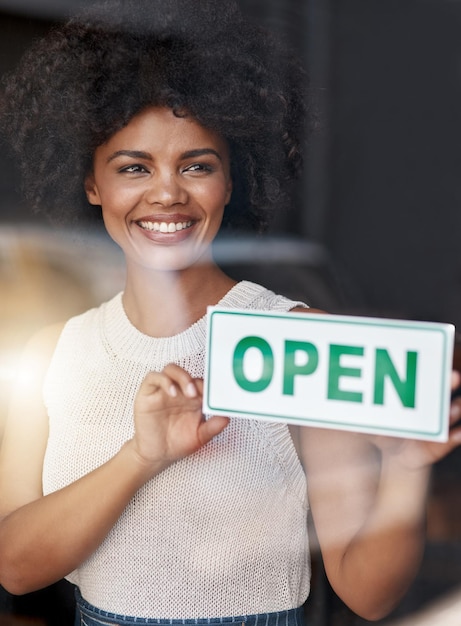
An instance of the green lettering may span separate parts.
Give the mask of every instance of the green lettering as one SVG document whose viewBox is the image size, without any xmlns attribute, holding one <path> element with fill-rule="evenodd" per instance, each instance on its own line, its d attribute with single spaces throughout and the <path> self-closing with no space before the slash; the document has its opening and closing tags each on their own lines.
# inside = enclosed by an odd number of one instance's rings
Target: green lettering
<svg viewBox="0 0 461 626">
<path fill-rule="evenodd" d="M 260 392 L 266 389 L 272 380 L 274 368 L 274 358 L 272 350 L 268 342 L 261 338 L 254 336 L 250 336 L 239 341 L 234 351 L 233 360 L 233 373 L 236 381 L 240 387 L 246 391 L 253 392 Z M 244 358 L 247 350 L 251 348 L 259 349 L 263 357 L 263 366 L 260 378 L 257 380 L 250 380 L 246 377 L 244 369 Z"/>
<path fill-rule="evenodd" d="M 328 388 L 328 399 L 334 400 L 338 400 L 361 403 L 364 395 L 360 392 L 349 391 L 340 389 L 339 384 L 341 377 L 348 377 L 361 378 L 361 369 L 349 367 L 345 367 L 341 365 L 341 359 L 342 355 L 364 356 L 364 348 L 360 347 L 338 345 L 332 344 L 330 348 Z"/>
<path fill-rule="evenodd" d="M 416 382 L 417 360 L 417 353 L 412 351 L 407 352 L 406 359 L 406 376 L 403 380 L 399 376 L 387 350 L 385 349 L 376 349 L 375 381 L 374 384 L 374 403 L 380 405 L 384 405 L 384 387 L 386 377 L 389 377 L 404 407 L 411 408 L 415 408 Z"/>
<path fill-rule="evenodd" d="M 285 357 L 284 368 L 283 395 L 294 395 L 294 379 L 296 375 L 310 375 L 317 369 L 319 357 L 317 348 L 310 342 L 295 341 L 287 340 L 285 343 Z M 305 363 L 299 366 L 295 362 L 296 354 L 299 350 L 305 352 L 307 359 Z"/>
</svg>

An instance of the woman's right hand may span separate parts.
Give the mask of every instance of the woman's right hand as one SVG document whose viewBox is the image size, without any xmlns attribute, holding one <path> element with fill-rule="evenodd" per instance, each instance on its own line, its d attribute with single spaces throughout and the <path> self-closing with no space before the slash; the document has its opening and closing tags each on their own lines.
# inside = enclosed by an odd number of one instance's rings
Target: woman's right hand
<svg viewBox="0 0 461 626">
<path fill-rule="evenodd" d="M 180 459 L 192 454 L 208 443 L 211 439 L 223 431 L 230 421 L 227 417 L 215 416 L 205 420 L 202 410 L 203 380 L 194 379 L 182 368 L 174 364 L 169 364 L 160 372 L 150 372 L 144 379 L 136 396 L 134 407 L 135 433 L 132 442 L 138 457 L 144 465 L 151 466 L 153 475 Z"/>
</svg>

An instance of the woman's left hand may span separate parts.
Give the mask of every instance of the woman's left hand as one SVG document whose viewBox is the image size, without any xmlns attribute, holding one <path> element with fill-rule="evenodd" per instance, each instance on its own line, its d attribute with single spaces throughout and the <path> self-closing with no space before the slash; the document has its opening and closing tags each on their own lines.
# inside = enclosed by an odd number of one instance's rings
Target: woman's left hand
<svg viewBox="0 0 461 626">
<path fill-rule="evenodd" d="M 455 397 L 452 401 L 450 409 L 450 428 L 448 441 L 444 442 L 435 442 L 419 440 L 393 438 L 382 436 L 372 436 L 371 441 L 381 452 L 383 460 L 396 461 L 404 468 L 411 470 L 418 469 L 432 465 L 446 456 L 454 449 L 461 444 L 461 397 Z M 461 373 L 454 371 L 452 374 L 452 382 L 451 386 L 453 391 L 459 388 L 461 384 Z"/>
</svg>

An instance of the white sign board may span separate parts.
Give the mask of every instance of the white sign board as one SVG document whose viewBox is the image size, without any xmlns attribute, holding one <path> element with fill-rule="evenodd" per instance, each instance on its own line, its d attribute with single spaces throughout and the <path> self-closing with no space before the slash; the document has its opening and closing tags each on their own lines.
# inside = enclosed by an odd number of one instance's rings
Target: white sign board
<svg viewBox="0 0 461 626">
<path fill-rule="evenodd" d="M 448 438 L 451 370 L 453 353 L 454 327 L 449 324 L 318 314 L 260 312 L 210 307 L 208 311 L 208 331 L 203 413 L 280 421 L 289 423 L 438 441 L 444 441 Z"/>
</svg>

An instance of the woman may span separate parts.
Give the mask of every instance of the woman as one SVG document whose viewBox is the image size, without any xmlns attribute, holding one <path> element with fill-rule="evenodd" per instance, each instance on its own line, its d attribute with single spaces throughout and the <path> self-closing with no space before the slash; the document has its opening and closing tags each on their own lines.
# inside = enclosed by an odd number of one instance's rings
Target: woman
<svg viewBox="0 0 461 626">
<path fill-rule="evenodd" d="M 307 311 L 306 307 L 248 282 L 236 283 L 214 263 L 210 246 L 222 223 L 262 226 L 270 209 L 282 205 L 289 183 L 300 168 L 304 105 L 302 70 L 281 44 L 244 20 L 232 3 L 190 0 L 143 2 L 108 2 L 101 10 L 62 27 L 32 49 L 6 87 L 3 123 L 21 160 L 26 193 L 35 207 L 66 214 L 72 210 L 102 212 L 105 228 L 125 254 L 127 272 L 124 293 L 67 323 L 63 331 L 47 330 L 37 338 L 32 349 L 53 355 L 44 383 L 44 406 L 39 392 L 16 393 L 2 448 L 0 548 L 0 583 L 13 593 L 25 593 L 67 576 L 77 588 L 77 624 L 129 624 L 180 621 L 299 623 L 310 584 L 309 548 L 306 520 L 310 505 L 328 577 L 335 591 L 354 611 L 372 620 L 386 614 L 402 596 L 418 568 L 424 536 L 423 520 L 429 465 L 460 443 L 459 429 L 446 445 L 395 441 L 352 434 L 201 415 L 206 306 L 210 305 L 285 311 Z"/>
</svg>

